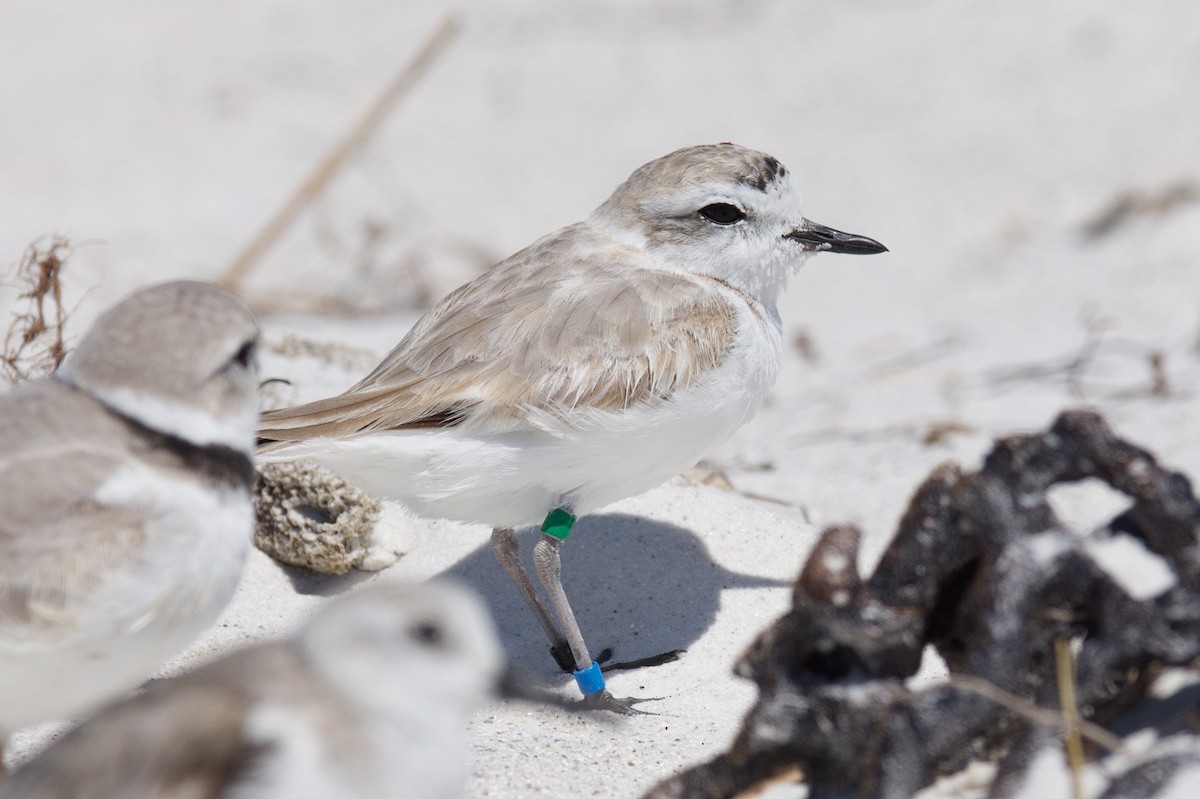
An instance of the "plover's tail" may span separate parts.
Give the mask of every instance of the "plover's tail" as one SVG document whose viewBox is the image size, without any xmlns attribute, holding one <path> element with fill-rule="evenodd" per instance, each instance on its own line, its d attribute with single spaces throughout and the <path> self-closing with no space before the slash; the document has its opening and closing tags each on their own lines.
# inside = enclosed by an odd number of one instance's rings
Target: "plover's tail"
<svg viewBox="0 0 1200 799">
<path fill-rule="evenodd" d="M 261 455 L 282 449 L 293 443 L 317 438 L 342 439 L 370 431 L 393 430 L 425 430 L 459 426 L 478 402 L 423 403 L 403 386 L 388 385 L 371 388 L 356 387 L 340 395 L 292 407 L 266 411 L 262 414 L 257 435 L 257 454 Z"/>
<path fill-rule="evenodd" d="M 295 441 L 316 437 L 342 437 L 369 428 L 371 422 L 377 419 L 387 400 L 386 391 L 356 393 L 347 393 L 292 407 L 263 411 L 258 432 L 259 443 Z"/>
</svg>

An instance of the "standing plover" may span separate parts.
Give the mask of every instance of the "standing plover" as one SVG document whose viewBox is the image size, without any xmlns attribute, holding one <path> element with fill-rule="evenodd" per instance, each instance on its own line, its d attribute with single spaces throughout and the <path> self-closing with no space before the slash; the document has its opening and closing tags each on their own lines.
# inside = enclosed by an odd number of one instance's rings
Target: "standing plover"
<svg viewBox="0 0 1200 799">
<path fill-rule="evenodd" d="M 615 707 L 584 641 L 560 580 L 559 549 L 577 515 L 649 489 L 690 468 L 755 414 L 776 377 L 782 357 L 782 329 L 775 302 L 790 274 L 815 252 L 869 254 L 887 251 L 873 239 L 836 231 L 802 218 L 798 191 L 787 168 L 771 156 L 728 143 L 682 149 L 638 168 L 588 219 L 546 236 L 455 291 L 424 316 L 374 371 L 340 396 L 263 414 L 260 454 L 267 459 L 312 458 L 370 493 L 397 500 L 420 515 L 492 525 L 494 551 L 547 632 L 560 665 L 574 672 L 582 692 Z M 512 527 L 539 522 L 544 532 L 534 550 L 536 569 L 557 618 L 552 617 L 522 566 Z"/>
</svg>

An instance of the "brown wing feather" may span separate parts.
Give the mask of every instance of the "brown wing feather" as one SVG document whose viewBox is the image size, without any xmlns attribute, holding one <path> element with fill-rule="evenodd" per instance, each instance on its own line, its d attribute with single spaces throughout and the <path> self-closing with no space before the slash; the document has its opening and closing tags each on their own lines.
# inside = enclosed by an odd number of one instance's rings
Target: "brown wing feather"
<svg viewBox="0 0 1200 799">
<path fill-rule="evenodd" d="M 706 283 L 685 275 L 637 269 L 611 257 L 603 261 L 578 244 L 588 231 L 579 227 L 571 244 L 561 236 L 546 240 L 509 259 L 453 293 L 424 317 L 370 375 L 340 396 L 264 414 L 260 436 L 263 441 L 291 441 L 320 436 L 341 437 L 368 430 L 456 424 L 519 425 L 529 408 L 554 413 L 576 408 L 616 411 L 666 398 L 721 363 L 734 339 L 734 309 Z"/>
</svg>

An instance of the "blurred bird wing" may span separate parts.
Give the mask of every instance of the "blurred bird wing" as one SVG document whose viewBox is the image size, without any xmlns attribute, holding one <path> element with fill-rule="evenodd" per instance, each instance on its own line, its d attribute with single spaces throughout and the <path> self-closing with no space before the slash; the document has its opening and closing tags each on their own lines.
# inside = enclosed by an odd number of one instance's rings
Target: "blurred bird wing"
<svg viewBox="0 0 1200 799">
<path fill-rule="evenodd" d="M 150 799 L 216 799 L 230 795 L 231 790 L 250 774 L 274 748 L 273 742 L 249 740 L 246 721 L 264 681 L 275 680 L 273 664 L 288 668 L 287 657 L 270 657 L 279 646 L 242 652 L 182 677 L 154 682 L 144 693 L 104 709 L 36 757 L 0 786 L 0 795 L 22 796 L 26 799 L 63 799 L 80 796 L 135 796 Z"/>
<path fill-rule="evenodd" d="M 55 381 L 24 385 L 0 400 L 0 505 L 0 628 L 13 623 L 47 629 L 68 625 L 61 613 L 69 601 L 86 601 L 89 587 L 110 565 L 133 557 L 144 535 L 145 517 L 136 507 L 108 505 L 97 498 L 97 491 L 134 460 L 122 438 L 123 426 L 92 398 Z"/>
</svg>

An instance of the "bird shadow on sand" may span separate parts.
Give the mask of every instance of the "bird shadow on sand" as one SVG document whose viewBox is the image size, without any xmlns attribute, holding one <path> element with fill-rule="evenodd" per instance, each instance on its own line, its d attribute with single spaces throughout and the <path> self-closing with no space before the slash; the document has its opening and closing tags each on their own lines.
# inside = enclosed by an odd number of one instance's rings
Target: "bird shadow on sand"
<svg viewBox="0 0 1200 799">
<path fill-rule="evenodd" d="M 713 561 L 700 537 L 688 530 L 671 524 L 625 514 L 584 516 L 576 525 L 562 549 L 563 585 L 593 655 L 611 647 L 614 661 L 636 660 L 691 646 L 713 623 L 720 605 L 720 591 L 730 588 L 777 587 L 790 584 L 786 581 L 729 571 Z M 545 674 L 557 671 L 544 633 L 486 544 L 442 573 L 474 587 L 488 605 L 512 664 L 519 669 Z M 524 563 L 533 577 L 531 552 L 539 533 L 531 528 L 518 531 Z"/>
<path fill-rule="evenodd" d="M 326 597 L 332 597 L 343 593 L 364 582 L 371 580 L 376 573 L 352 569 L 345 574 L 339 575 L 324 574 L 304 568 L 276 562 L 279 567 L 292 584 L 294 590 L 299 594 Z"/>
</svg>

